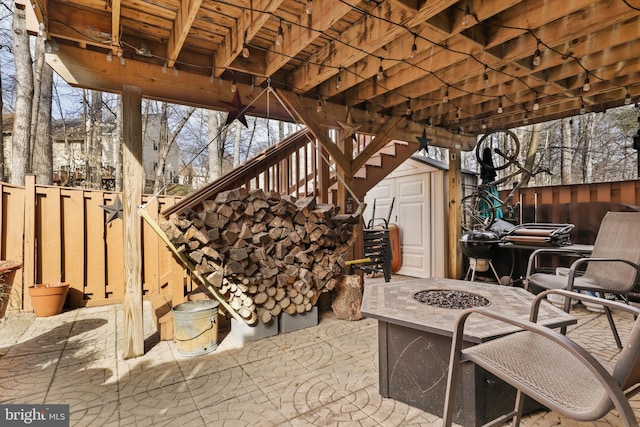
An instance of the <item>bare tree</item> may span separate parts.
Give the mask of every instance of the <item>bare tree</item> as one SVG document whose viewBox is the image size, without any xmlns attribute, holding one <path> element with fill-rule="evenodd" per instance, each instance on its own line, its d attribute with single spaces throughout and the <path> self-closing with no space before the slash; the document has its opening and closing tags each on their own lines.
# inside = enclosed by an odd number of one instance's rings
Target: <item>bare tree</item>
<svg viewBox="0 0 640 427">
<path fill-rule="evenodd" d="M 186 110 L 169 136 L 168 131 L 168 121 L 167 104 L 162 102 L 161 113 L 159 150 L 158 153 L 157 167 L 155 172 L 154 193 L 158 192 L 165 186 L 165 175 L 164 173 L 166 161 L 171 148 L 179 134 L 195 111 L 193 107 Z"/>
<path fill-rule="evenodd" d="M 561 156 L 561 180 L 563 185 L 570 184 L 572 183 L 572 150 L 573 152 L 572 143 L 572 130 L 571 125 L 572 121 L 571 118 L 564 118 L 562 121 Z"/>
<path fill-rule="evenodd" d="M 34 76 L 34 95 L 32 111 L 31 141 L 31 145 L 33 149 L 32 159 L 33 165 L 33 171 L 37 178 L 37 182 L 41 184 L 50 185 L 53 183 L 53 149 L 51 117 L 52 115 L 52 101 L 53 71 L 49 65 L 45 62 L 45 42 L 44 37 L 39 35 L 36 39 L 35 51 Z"/>
<path fill-rule="evenodd" d="M 86 187 L 92 189 L 102 189 L 102 121 L 103 123 L 102 110 L 103 103 L 102 96 L 102 92 L 98 91 L 87 91 L 91 96 L 90 107 L 87 109 L 88 113 L 87 121 L 88 125 L 86 155 L 86 178 L 87 182 Z"/>
<path fill-rule="evenodd" d="M 34 90 L 32 68 L 32 60 L 29 43 L 29 36 L 26 29 L 26 14 L 24 9 L 20 9 L 17 3 L 14 3 L 12 28 L 13 32 L 13 47 L 16 75 L 21 77 L 17 79 L 14 123 L 12 137 L 12 152 L 11 184 L 24 185 L 25 175 L 31 171 L 30 156 L 30 130 L 32 114 L 31 102 Z"/>
<path fill-rule="evenodd" d="M 528 170 L 533 171 L 536 164 L 536 154 L 538 151 L 541 137 L 542 125 L 543 124 L 539 123 L 531 126 L 530 138 L 527 152 L 524 165 Z M 527 186 L 530 180 L 531 176 L 522 176 L 522 186 L 525 187 Z"/>
<path fill-rule="evenodd" d="M 226 118 L 226 113 L 209 109 L 207 123 L 209 139 L 208 152 L 209 156 L 208 167 L 208 175 L 207 180 L 210 182 L 214 181 L 223 175 L 223 162 L 225 146 L 228 131 L 228 127 L 224 125 Z"/>
</svg>

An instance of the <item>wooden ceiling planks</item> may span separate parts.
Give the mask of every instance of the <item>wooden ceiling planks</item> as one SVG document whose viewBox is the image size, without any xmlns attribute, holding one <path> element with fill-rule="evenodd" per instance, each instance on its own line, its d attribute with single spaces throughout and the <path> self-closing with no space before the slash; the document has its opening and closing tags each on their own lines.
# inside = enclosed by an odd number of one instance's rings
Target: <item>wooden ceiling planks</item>
<svg viewBox="0 0 640 427">
<path fill-rule="evenodd" d="M 170 85 L 172 81 L 192 78 L 191 74 L 220 77 L 228 84 L 231 78 L 265 87 L 268 80 L 272 86 L 297 93 L 313 105 L 320 98 L 329 110 L 337 112 L 347 104 L 366 120 L 372 120 L 368 113 L 403 115 L 398 128 L 409 129 L 430 122 L 455 134 L 480 134 L 486 126 L 497 127 L 521 125 L 526 115 L 530 124 L 581 112 L 583 103 L 592 112 L 624 104 L 628 92 L 635 103 L 640 95 L 636 56 L 640 37 L 640 12 L 621 0 L 575 0 L 562 2 L 551 0 L 429 0 L 314 0 L 311 14 L 306 13 L 306 0 L 153 0 L 124 0 L 109 2 L 90 0 L 58 1 L 35 0 L 34 10 L 47 25 L 48 36 L 60 44 L 83 49 L 87 53 L 122 53 L 128 61 L 121 71 L 125 74 L 138 68 L 128 62 L 174 65 L 185 73 L 154 76 Z M 200 103 L 200 95 L 172 92 L 176 103 Z M 211 106 L 225 99 L 223 92 L 212 92 Z M 337 127 L 336 123 L 321 117 L 316 120 L 324 127 Z M 592 87 L 587 93 L 581 89 L 585 77 L 589 75 Z M 275 42 L 281 24 L 283 29 L 283 44 Z M 534 52 L 540 50 L 540 65 L 533 65 Z M 381 65 L 385 74 L 380 81 L 377 77 Z M 246 43 L 250 57 L 241 55 Z M 409 101 L 413 115 L 405 115 Z M 86 82 L 105 80 L 82 78 Z M 502 102 L 502 114 L 496 111 Z"/>
</svg>

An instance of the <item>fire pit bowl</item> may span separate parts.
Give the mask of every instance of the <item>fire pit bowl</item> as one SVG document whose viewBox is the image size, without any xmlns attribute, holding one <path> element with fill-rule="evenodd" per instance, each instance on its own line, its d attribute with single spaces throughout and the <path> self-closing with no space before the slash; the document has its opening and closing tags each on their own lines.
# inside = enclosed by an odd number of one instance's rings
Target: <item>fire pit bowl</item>
<svg viewBox="0 0 640 427">
<path fill-rule="evenodd" d="M 459 290 L 436 289 L 432 290 L 424 290 L 416 292 L 412 295 L 413 299 L 421 303 L 441 308 L 456 309 L 465 309 L 475 307 L 482 307 L 490 305 L 490 301 L 486 298 L 476 293 Z"/>
<path fill-rule="evenodd" d="M 464 233 L 460 239 L 461 251 L 467 256 L 471 258 L 484 259 L 490 259 L 497 247 L 500 240 L 499 236 L 495 232 L 488 230 L 474 230 Z"/>
</svg>

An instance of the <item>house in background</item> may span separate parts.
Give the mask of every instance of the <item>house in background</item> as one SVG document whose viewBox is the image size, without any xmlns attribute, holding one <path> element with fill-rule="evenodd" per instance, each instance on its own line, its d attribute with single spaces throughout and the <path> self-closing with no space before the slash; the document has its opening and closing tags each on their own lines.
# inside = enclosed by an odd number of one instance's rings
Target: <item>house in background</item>
<svg viewBox="0 0 640 427">
<path fill-rule="evenodd" d="M 55 120 L 52 124 L 53 185 L 73 187 L 83 187 L 86 175 L 87 147 L 85 143 L 88 137 L 86 122 L 81 118 L 63 120 Z M 115 172 L 118 162 L 117 153 L 114 148 L 120 146 L 116 120 L 112 120 L 102 123 L 102 172 L 103 188 L 110 190 L 115 189 Z M 160 119 L 158 115 L 150 115 L 145 130 L 143 142 L 143 160 L 146 179 L 145 192 L 152 192 L 158 161 L 159 148 L 158 141 L 160 133 L 159 125 Z M 171 148 L 165 164 L 164 175 L 166 183 L 179 183 L 180 169 L 180 153 L 177 144 L 173 144 Z M 3 115 L 3 137 L 7 176 L 10 176 L 12 148 L 11 139 L 13 124 L 13 115 Z"/>
<path fill-rule="evenodd" d="M 447 277 L 448 261 L 448 202 L 449 198 L 448 185 L 448 165 L 443 162 L 419 155 L 414 155 L 403 163 L 368 192 L 365 198 L 367 207 L 364 213 L 364 220 L 366 225 L 376 218 L 382 218 L 398 226 L 400 235 L 401 265 L 398 274 L 420 278 L 431 277 Z M 475 185 L 477 178 L 475 172 L 463 171 L 463 186 Z M 373 221 L 373 225 L 379 225 L 379 221 Z M 373 211 L 375 202 L 375 218 Z"/>
</svg>

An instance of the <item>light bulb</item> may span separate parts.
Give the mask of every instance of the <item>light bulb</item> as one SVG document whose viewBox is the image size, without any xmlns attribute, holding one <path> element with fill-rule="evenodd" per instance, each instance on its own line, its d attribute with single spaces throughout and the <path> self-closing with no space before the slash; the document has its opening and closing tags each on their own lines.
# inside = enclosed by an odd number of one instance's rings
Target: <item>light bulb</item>
<svg viewBox="0 0 640 427">
<path fill-rule="evenodd" d="M 503 112 L 503 105 L 501 100 L 499 103 L 499 105 L 497 111 L 498 114 L 502 114 Z"/>
<path fill-rule="evenodd" d="M 489 78 L 487 73 L 485 72 L 483 77 L 484 81 L 484 86 L 489 88 L 490 84 Z"/>
<path fill-rule="evenodd" d="M 379 81 L 383 79 L 384 79 L 384 70 L 381 64 L 379 67 L 379 69 L 377 75 L 377 80 Z"/>
<path fill-rule="evenodd" d="M 313 4 L 312 0 L 307 0 L 305 10 L 306 13 L 310 15 L 313 11 Z"/>
<path fill-rule="evenodd" d="M 523 118 L 523 124 L 526 125 L 527 125 L 529 121 L 528 116 L 525 112 L 524 120 Z"/>
<path fill-rule="evenodd" d="M 250 54 L 249 50 L 246 44 L 245 44 L 242 50 L 242 56 L 245 58 L 249 58 Z"/>
<path fill-rule="evenodd" d="M 319 97 L 318 99 L 317 105 L 316 110 L 319 114 L 322 110 L 322 101 Z"/>
<path fill-rule="evenodd" d="M 536 67 L 540 65 L 541 63 L 541 53 L 539 49 L 536 49 L 532 62 L 533 66 Z"/>
<path fill-rule="evenodd" d="M 282 46 L 284 40 L 283 33 L 283 29 L 281 24 L 280 24 L 275 40 L 275 44 L 278 46 Z"/>
<path fill-rule="evenodd" d="M 405 114 L 408 116 L 411 116 L 412 113 L 411 100 L 409 99 L 406 104 L 406 110 Z"/>
<path fill-rule="evenodd" d="M 586 108 L 584 104 L 584 102 L 581 102 L 580 114 L 585 114 L 586 112 Z"/>
<path fill-rule="evenodd" d="M 586 92 L 590 90 L 590 83 L 588 75 L 587 76 L 585 79 L 583 86 L 583 91 Z"/>
<path fill-rule="evenodd" d="M 487 127 L 487 126 L 486 122 L 483 121 L 481 125 L 481 127 L 484 131 Z"/>
<path fill-rule="evenodd" d="M 539 103 L 537 98 L 536 98 L 533 105 L 533 110 L 535 111 L 539 110 Z"/>
<path fill-rule="evenodd" d="M 470 9 L 467 5 L 466 9 L 465 14 L 462 21 L 462 25 L 463 27 L 467 27 L 469 25 L 471 14 Z"/>
<path fill-rule="evenodd" d="M 626 95 L 624 101 L 624 105 L 629 105 L 631 102 L 630 92 L 628 88 L 627 89 Z"/>
<path fill-rule="evenodd" d="M 447 103 L 449 102 L 449 92 L 448 88 L 447 88 L 444 96 L 442 102 L 446 104 Z"/>
<path fill-rule="evenodd" d="M 338 91 L 341 87 L 341 77 L 339 73 L 336 78 L 336 89 L 338 89 Z"/>
</svg>

